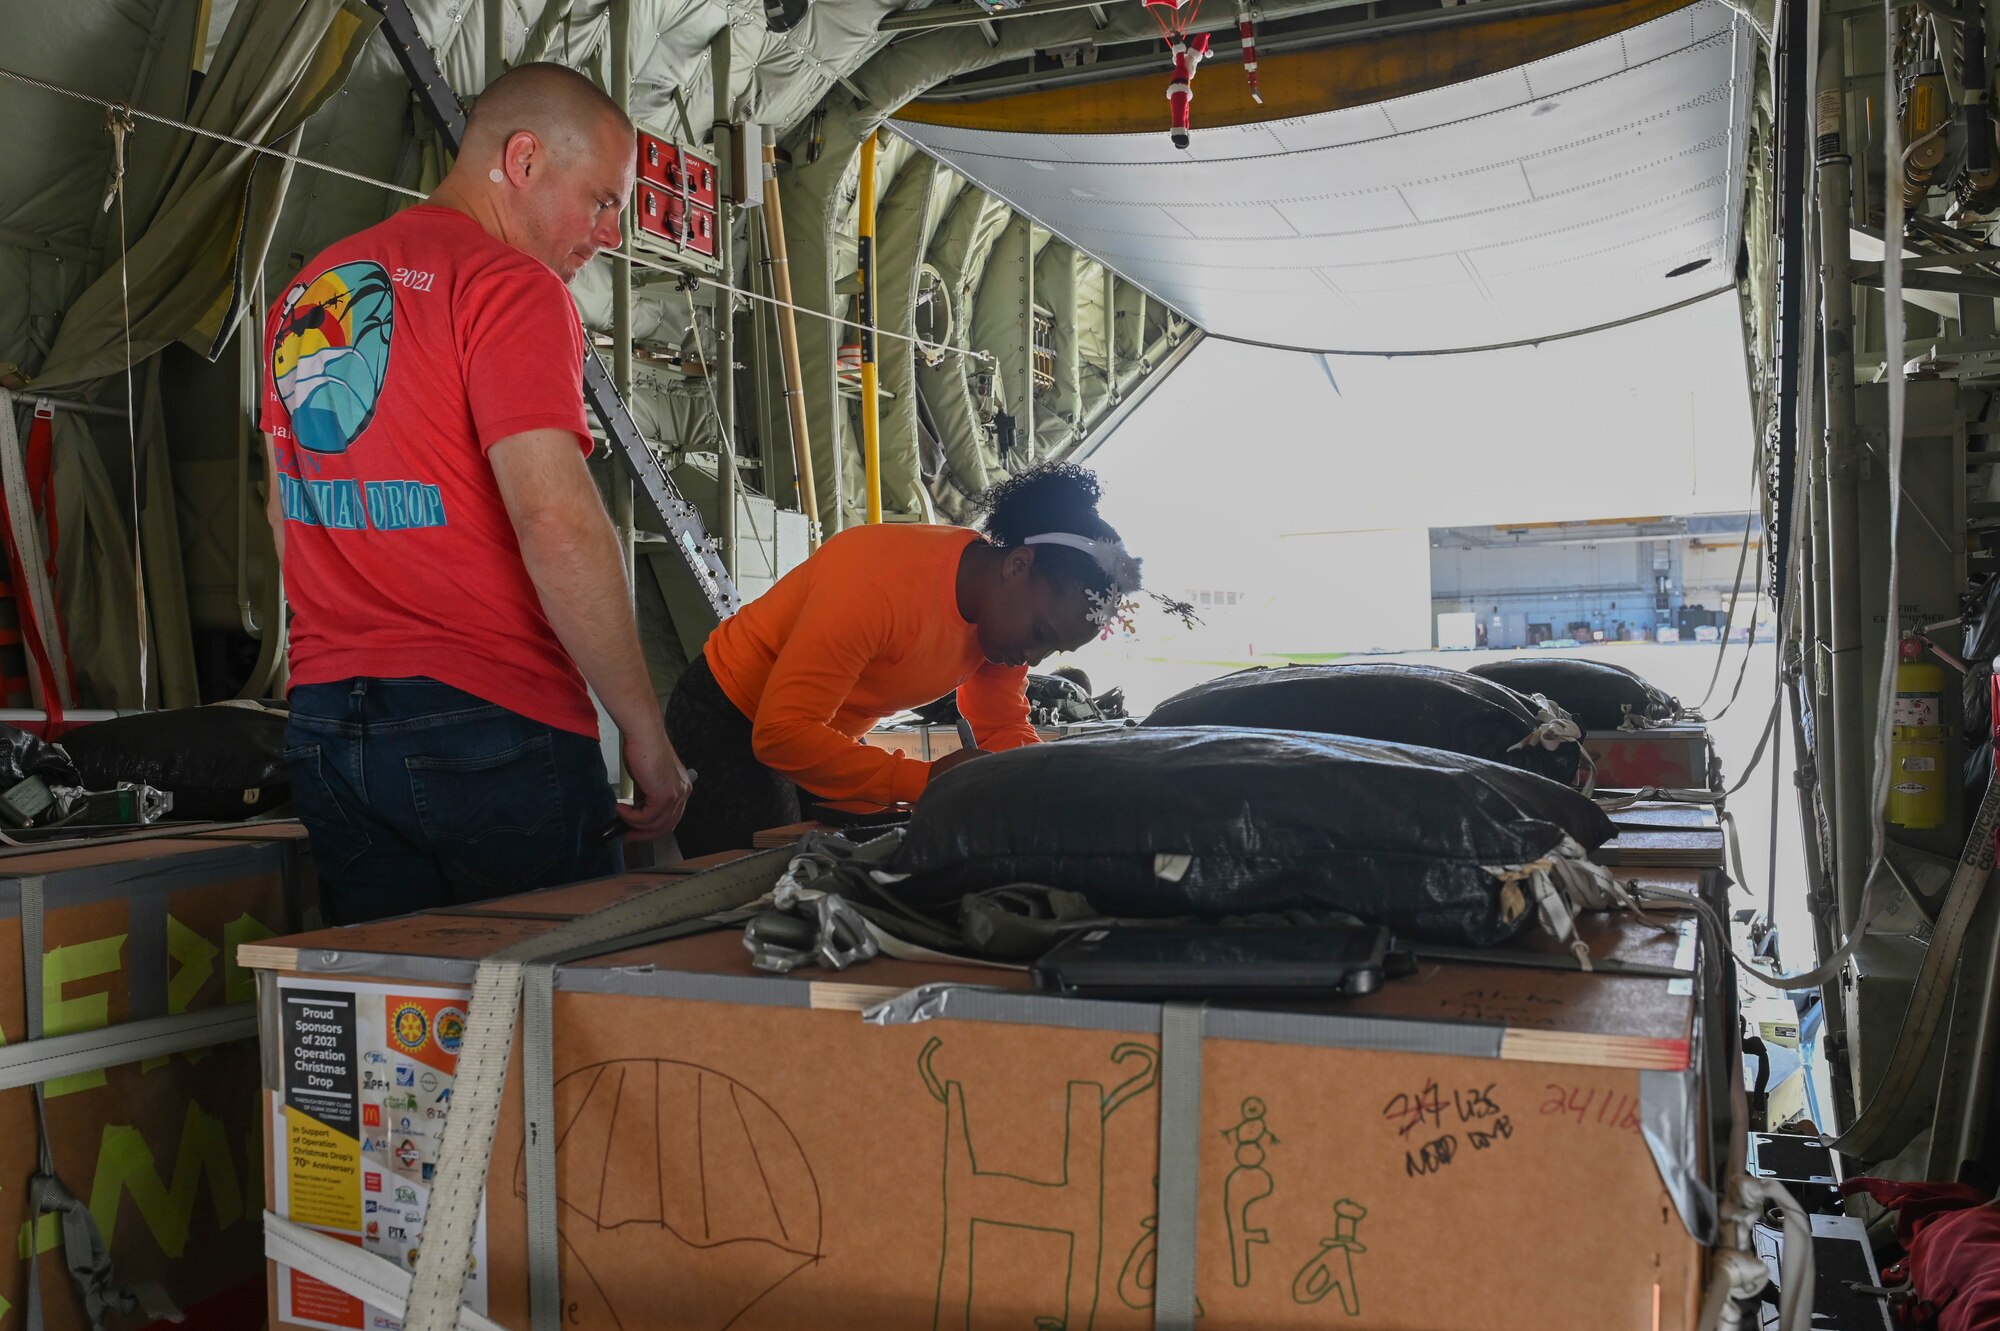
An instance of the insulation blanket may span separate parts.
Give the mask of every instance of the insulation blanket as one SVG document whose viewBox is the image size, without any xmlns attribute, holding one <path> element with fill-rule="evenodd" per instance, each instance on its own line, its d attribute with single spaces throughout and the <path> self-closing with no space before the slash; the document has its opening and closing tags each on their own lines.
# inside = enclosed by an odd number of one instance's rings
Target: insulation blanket
<svg viewBox="0 0 2000 1331">
<path fill-rule="evenodd" d="M 1488 761 L 1435 749 L 1285 730 L 1149 728 L 1011 750 L 962 765 L 935 779 L 917 806 L 905 842 L 884 869 L 909 877 L 891 890 L 919 908 L 949 905 L 965 894 L 1012 883 L 1034 883 L 1081 893 L 1102 914 L 1131 918 L 1222 917 L 1274 911 L 1346 911 L 1415 940 L 1490 946 L 1518 936 L 1533 920 L 1498 871 L 1542 860 L 1570 840 L 1591 851 L 1615 834 L 1609 819 L 1583 795 L 1548 780 Z"/>
<path fill-rule="evenodd" d="M 1628 713 L 1648 721 L 1672 721 L 1684 713 L 1678 701 L 1629 669 L 1605 662 L 1574 658 L 1535 656 L 1496 661 L 1475 667 L 1470 673 L 1500 683 L 1523 694 L 1542 694 L 1572 714 L 1588 730 L 1614 730 L 1623 725 Z"/>
<path fill-rule="evenodd" d="M 1581 747 L 1572 739 L 1545 745 L 1533 736 L 1542 726 L 1534 703 L 1503 684 L 1463 672 L 1433 666 L 1385 663 L 1261 667 L 1206 682 L 1165 700 L 1147 717 L 1147 726 L 1236 726 L 1302 730 L 1430 747 L 1496 761 L 1573 785 L 1581 763 Z"/>
</svg>

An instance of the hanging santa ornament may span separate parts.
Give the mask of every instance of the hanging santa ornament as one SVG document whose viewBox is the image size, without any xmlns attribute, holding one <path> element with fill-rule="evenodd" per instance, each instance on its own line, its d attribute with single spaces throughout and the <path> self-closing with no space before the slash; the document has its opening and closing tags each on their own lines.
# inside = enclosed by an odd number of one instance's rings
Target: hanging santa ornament
<svg viewBox="0 0 2000 1331">
<path fill-rule="evenodd" d="M 1254 12 L 1246 0 L 1238 0 L 1238 27 L 1244 68 L 1251 97 L 1258 105 L 1263 104 L 1259 85 Z"/>
<path fill-rule="evenodd" d="M 1173 76 L 1166 92 L 1170 107 L 1170 139 L 1176 149 L 1185 150 L 1189 147 L 1192 97 L 1192 81 L 1201 61 L 1210 54 L 1210 34 L 1203 33 L 1189 39 L 1177 36 L 1169 40 L 1173 56 Z"/>
<path fill-rule="evenodd" d="M 1190 141 L 1192 81 L 1201 61 L 1210 54 L 1210 37 L 1205 33 L 1188 38 L 1187 31 L 1197 17 L 1201 0 L 1143 0 L 1158 24 L 1172 60 L 1172 78 L 1165 92 L 1170 106 L 1170 138 L 1175 149 L 1186 150 Z"/>
</svg>

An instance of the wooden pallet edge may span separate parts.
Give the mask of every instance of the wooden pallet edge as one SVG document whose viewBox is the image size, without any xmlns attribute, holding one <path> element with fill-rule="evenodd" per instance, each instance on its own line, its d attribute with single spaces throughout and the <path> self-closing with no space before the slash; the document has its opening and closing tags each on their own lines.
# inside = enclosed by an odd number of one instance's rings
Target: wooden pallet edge
<svg viewBox="0 0 2000 1331">
<path fill-rule="evenodd" d="M 1686 1040 L 1527 1030 L 1510 1027 L 1503 1031 L 1499 1056 L 1503 1060 L 1651 1070 L 1684 1071 L 1689 1067 L 1690 1047 Z"/>
<path fill-rule="evenodd" d="M 238 965 L 245 969 L 281 971 L 298 969 L 300 952 L 298 948 L 250 944 L 239 946 L 237 958 Z"/>
</svg>

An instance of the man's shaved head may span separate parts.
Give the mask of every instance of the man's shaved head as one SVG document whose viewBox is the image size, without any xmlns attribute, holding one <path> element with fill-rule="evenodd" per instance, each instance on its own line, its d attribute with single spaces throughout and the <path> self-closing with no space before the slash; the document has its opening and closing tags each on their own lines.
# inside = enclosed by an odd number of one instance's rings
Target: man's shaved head
<svg viewBox="0 0 2000 1331">
<path fill-rule="evenodd" d="M 500 151 L 508 139 L 520 131 L 533 134 L 551 148 L 577 145 L 606 119 L 615 122 L 629 138 L 634 128 L 623 108 L 581 73 L 551 61 L 522 64 L 503 74 L 478 95 L 468 120 L 463 151 L 468 156 Z"/>
<path fill-rule="evenodd" d="M 456 162 L 430 201 L 469 213 L 492 235 L 541 260 L 568 282 L 597 252 L 620 245 L 620 216 L 632 193 L 636 154 L 635 127 L 621 107 L 580 73 L 553 63 L 528 63 L 512 69 L 493 82 L 475 101 Z"/>
</svg>

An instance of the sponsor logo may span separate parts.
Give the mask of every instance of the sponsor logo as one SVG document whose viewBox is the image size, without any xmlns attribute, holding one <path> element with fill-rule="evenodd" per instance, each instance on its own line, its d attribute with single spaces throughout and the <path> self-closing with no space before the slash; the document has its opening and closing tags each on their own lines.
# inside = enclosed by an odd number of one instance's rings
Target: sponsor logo
<svg viewBox="0 0 2000 1331">
<path fill-rule="evenodd" d="M 386 1065 L 389 1061 L 387 1055 L 380 1050 L 369 1050 L 364 1053 L 363 1062 L 367 1064 Z"/>
<path fill-rule="evenodd" d="M 452 1097 L 452 1088 L 446 1087 L 436 1096 L 436 1103 L 448 1105 L 451 1101 Z"/>
<path fill-rule="evenodd" d="M 421 1177 L 423 1181 L 428 1182 L 433 1179 L 435 1171 L 435 1167 L 433 1163 L 424 1163 L 421 1168 Z"/>
<path fill-rule="evenodd" d="M 364 1172 L 364 1190 L 368 1192 L 380 1193 L 382 1189 L 382 1176 L 379 1172 Z"/>
<path fill-rule="evenodd" d="M 436 1020 L 436 1038 L 439 1046 L 446 1054 L 457 1055 L 463 1040 L 466 1022 L 466 1016 L 463 1010 L 454 1006 L 447 1006 L 439 1009 Z"/>
<path fill-rule="evenodd" d="M 399 1049 L 407 1053 L 415 1053 L 423 1049 L 429 1041 L 430 1031 L 430 1021 L 423 1008 L 413 1003 L 405 1003 L 391 1014 L 389 1025 L 389 1040 Z"/>
<path fill-rule="evenodd" d="M 388 1082 L 378 1074 L 364 1072 L 362 1079 L 362 1090 L 382 1090 L 388 1088 Z"/>
<path fill-rule="evenodd" d="M 399 1203 L 415 1203 L 418 1199 L 416 1191 L 408 1186 L 397 1186 L 394 1199 Z"/>
<path fill-rule="evenodd" d="M 379 1152 L 386 1149 L 387 1143 L 385 1138 L 363 1138 L 362 1149 L 366 1151 Z"/>
<path fill-rule="evenodd" d="M 407 1242 L 407 1231 L 402 1227 L 391 1226 L 388 1231 L 388 1237 L 390 1241 L 401 1242 Z"/>
<path fill-rule="evenodd" d="M 364 1212 L 368 1214 L 373 1214 L 377 1213 L 379 1204 L 373 1200 L 364 1200 Z"/>
<path fill-rule="evenodd" d="M 366 1236 L 372 1240 L 380 1238 L 380 1225 L 379 1221 L 369 1221 L 366 1226 Z"/>
<path fill-rule="evenodd" d="M 364 1127 L 379 1127 L 381 1123 L 381 1107 L 372 1103 L 362 1105 L 362 1120 Z"/>
<path fill-rule="evenodd" d="M 413 1168 L 418 1165 L 421 1157 L 418 1149 L 413 1141 L 406 1138 L 396 1149 L 396 1160 L 405 1168 Z"/>
<path fill-rule="evenodd" d="M 413 1130 L 413 1120 L 408 1116 L 403 1116 L 400 1121 L 400 1129 L 407 1132 Z"/>
<path fill-rule="evenodd" d="M 438 1090 L 440 1083 L 437 1073 L 426 1071 L 421 1075 L 420 1082 L 421 1088 L 426 1092 L 434 1092 Z M 439 1041 L 442 1043 L 442 1034 Z"/>
<path fill-rule="evenodd" d="M 400 1065 L 395 1068 L 395 1084 L 399 1087 L 412 1087 L 415 1083 L 415 1069 L 407 1065 Z"/>
</svg>

